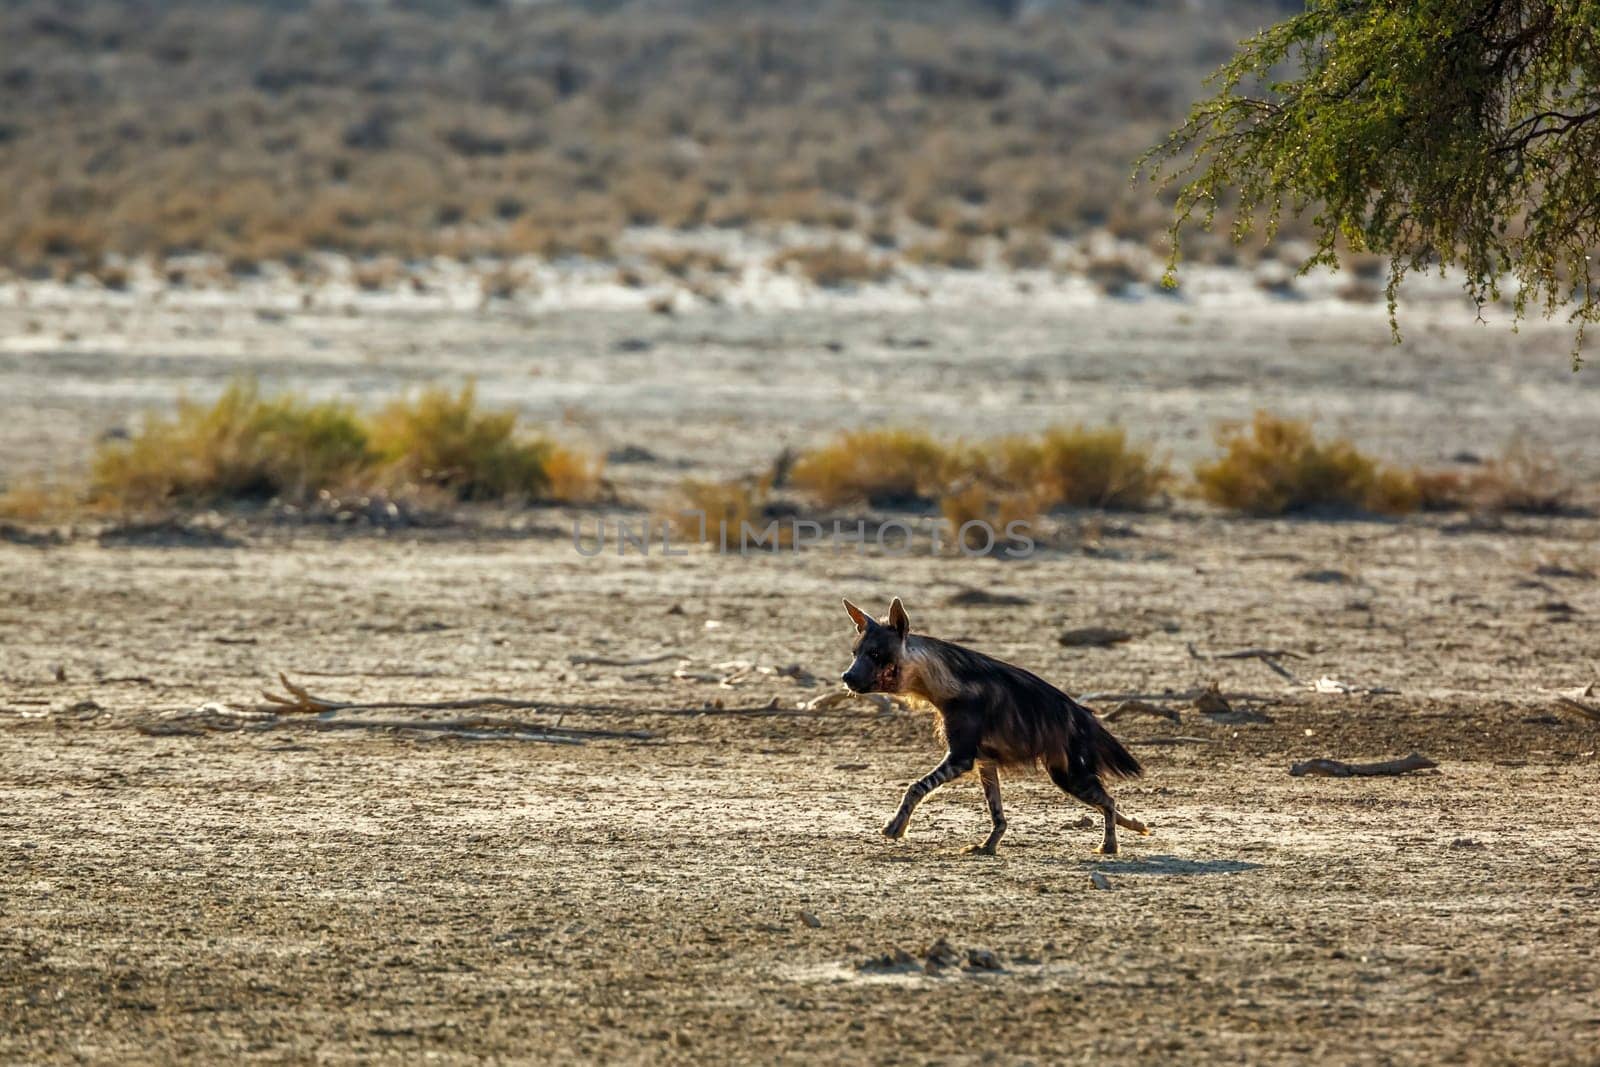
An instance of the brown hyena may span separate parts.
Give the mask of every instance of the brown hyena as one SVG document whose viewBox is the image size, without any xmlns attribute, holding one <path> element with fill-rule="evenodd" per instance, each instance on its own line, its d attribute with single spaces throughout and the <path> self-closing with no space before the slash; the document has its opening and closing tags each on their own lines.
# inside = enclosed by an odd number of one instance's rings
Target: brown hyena
<svg viewBox="0 0 1600 1067">
<path fill-rule="evenodd" d="M 1143 773 L 1140 765 L 1091 712 L 1053 686 L 1025 670 L 954 644 L 912 632 L 901 600 L 895 598 L 884 621 L 875 620 L 846 600 L 845 607 L 857 629 L 853 661 L 842 680 L 855 692 L 910 693 L 928 700 L 938 711 L 939 734 L 948 747 L 945 758 L 932 771 L 909 786 L 897 812 L 882 830 L 890 840 L 902 838 L 917 803 L 941 785 L 978 768 L 993 827 L 985 842 L 968 850 L 992 855 L 1005 830 L 999 780 L 1000 768 L 1041 764 L 1061 790 L 1104 813 L 1104 834 L 1099 853 L 1117 853 L 1117 825 L 1147 835 L 1146 825 L 1121 815 L 1103 783 L 1105 777 L 1134 777 Z"/>
</svg>

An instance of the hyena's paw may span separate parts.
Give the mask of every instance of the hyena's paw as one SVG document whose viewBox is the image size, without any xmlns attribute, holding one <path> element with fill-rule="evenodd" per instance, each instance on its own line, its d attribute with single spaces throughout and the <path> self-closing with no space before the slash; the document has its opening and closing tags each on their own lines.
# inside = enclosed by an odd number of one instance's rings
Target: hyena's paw
<svg viewBox="0 0 1600 1067">
<path fill-rule="evenodd" d="M 962 850 L 963 854 L 992 856 L 996 855 L 996 845 L 985 842 L 968 846 Z"/>
<path fill-rule="evenodd" d="M 1117 855 L 1120 851 L 1118 845 L 1114 842 L 1103 843 L 1099 846 L 1095 847 L 1093 851 L 1095 854 L 1106 855 Z"/>
<path fill-rule="evenodd" d="M 897 816 L 884 825 L 881 832 L 884 837 L 891 841 L 900 840 L 905 834 L 908 821 Z"/>
</svg>

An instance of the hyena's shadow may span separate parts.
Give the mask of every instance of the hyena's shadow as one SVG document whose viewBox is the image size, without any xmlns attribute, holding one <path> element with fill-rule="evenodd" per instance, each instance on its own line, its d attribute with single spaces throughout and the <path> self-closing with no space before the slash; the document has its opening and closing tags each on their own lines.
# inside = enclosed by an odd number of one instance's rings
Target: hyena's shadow
<svg viewBox="0 0 1600 1067">
<path fill-rule="evenodd" d="M 1231 859 L 1194 859 L 1165 854 L 1150 855 L 1123 855 L 1115 857 L 1086 857 L 1069 862 L 1076 866 L 1090 868 L 1107 874 L 1175 876 L 1229 875 L 1262 869 L 1263 864 Z"/>
</svg>

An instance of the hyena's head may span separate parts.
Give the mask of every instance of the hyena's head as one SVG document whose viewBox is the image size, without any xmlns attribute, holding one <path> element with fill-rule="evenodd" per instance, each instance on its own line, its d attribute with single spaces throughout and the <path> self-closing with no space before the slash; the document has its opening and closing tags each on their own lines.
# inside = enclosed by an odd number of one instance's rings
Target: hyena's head
<svg viewBox="0 0 1600 1067">
<path fill-rule="evenodd" d="M 848 688 L 859 693 L 881 692 L 893 694 L 902 690 L 905 647 L 910 622 L 900 600 L 895 597 L 883 622 L 876 621 L 846 599 L 843 604 L 858 632 L 853 647 L 853 661 L 842 677 Z"/>
</svg>

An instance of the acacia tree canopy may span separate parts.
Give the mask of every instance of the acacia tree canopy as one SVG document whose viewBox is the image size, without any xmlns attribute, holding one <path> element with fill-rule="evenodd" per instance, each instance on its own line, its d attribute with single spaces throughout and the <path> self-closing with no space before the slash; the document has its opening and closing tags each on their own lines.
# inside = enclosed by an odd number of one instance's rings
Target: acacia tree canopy
<svg viewBox="0 0 1600 1067">
<path fill-rule="evenodd" d="M 1284 215 L 1312 212 L 1317 249 L 1304 266 L 1337 265 L 1338 243 L 1389 258 L 1388 309 L 1394 326 L 1396 286 L 1411 271 L 1452 266 L 1464 272 L 1467 292 L 1478 305 L 1500 298 L 1502 278 L 1515 278 L 1512 306 L 1519 320 L 1531 309 L 1549 316 L 1566 309 L 1575 327 L 1574 368 L 1579 364 L 1585 325 L 1600 320 L 1600 296 L 1591 256 L 1600 255 L 1600 0 L 1309 0 L 1305 10 L 1249 38 L 1209 83 L 1213 94 L 1195 105 L 1187 121 L 1139 162 L 1162 186 L 1177 185 L 1169 279 L 1178 263 L 1180 231 L 1193 220 L 1211 226 L 1221 201 L 1231 196 L 1236 241 L 1260 224 L 1270 239 Z"/>
</svg>

